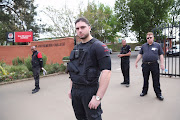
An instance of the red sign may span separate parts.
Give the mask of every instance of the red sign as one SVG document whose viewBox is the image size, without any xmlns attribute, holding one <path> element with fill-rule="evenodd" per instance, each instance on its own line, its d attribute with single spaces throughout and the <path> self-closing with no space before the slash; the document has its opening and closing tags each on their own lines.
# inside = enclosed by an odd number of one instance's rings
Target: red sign
<svg viewBox="0 0 180 120">
<path fill-rule="evenodd" d="M 33 32 L 31 31 L 27 31 L 29 32 L 15 32 L 15 42 L 29 42 L 33 41 Z"/>
</svg>

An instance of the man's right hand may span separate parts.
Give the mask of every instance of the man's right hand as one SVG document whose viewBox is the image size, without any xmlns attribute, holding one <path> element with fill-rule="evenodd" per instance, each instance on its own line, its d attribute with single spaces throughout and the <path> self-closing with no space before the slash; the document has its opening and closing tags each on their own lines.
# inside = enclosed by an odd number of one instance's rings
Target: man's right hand
<svg viewBox="0 0 180 120">
<path fill-rule="evenodd" d="M 138 64 L 136 62 L 135 65 L 136 69 L 138 66 Z"/>
</svg>

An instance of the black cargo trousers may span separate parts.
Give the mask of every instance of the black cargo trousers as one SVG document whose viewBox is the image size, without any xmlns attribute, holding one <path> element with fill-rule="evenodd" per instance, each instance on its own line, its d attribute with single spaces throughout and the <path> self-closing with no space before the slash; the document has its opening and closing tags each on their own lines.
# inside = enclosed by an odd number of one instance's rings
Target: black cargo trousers
<svg viewBox="0 0 180 120">
<path fill-rule="evenodd" d="M 39 86 L 39 81 L 40 67 L 38 66 L 34 67 L 32 67 L 33 75 L 35 82 L 35 88 L 37 89 L 41 88 Z"/>
<path fill-rule="evenodd" d="M 160 82 L 160 73 L 159 64 L 158 62 L 155 62 L 151 63 L 147 64 L 149 63 L 143 63 L 142 65 L 142 69 L 144 81 L 142 93 L 143 93 L 147 94 L 149 86 L 149 81 L 150 71 L 152 75 L 153 87 L 156 94 L 156 96 L 157 96 L 161 95 Z"/>
<path fill-rule="evenodd" d="M 123 58 L 122 56 L 121 61 L 121 68 L 124 79 L 124 83 L 129 84 L 130 84 L 130 79 L 129 72 L 130 64 L 129 66 L 130 61 L 129 58 Z"/>
<path fill-rule="evenodd" d="M 80 85 L 74 84 L 72 85 L 71 94 L 72 100 L 72 104 L 76 118 L 78 119 L 76 120 L 102 120 L 101 116 L 102 112 L 103 112 L 101 108 L 101 104 L 99 105 L 97 109 L 91 109 L 88 107 L 89 103 L 91 100 L 93 95 L 96 95 L 96 93 L 98 89 L 99 85 L 87 86 L 89 85 Z"/>
</svg>

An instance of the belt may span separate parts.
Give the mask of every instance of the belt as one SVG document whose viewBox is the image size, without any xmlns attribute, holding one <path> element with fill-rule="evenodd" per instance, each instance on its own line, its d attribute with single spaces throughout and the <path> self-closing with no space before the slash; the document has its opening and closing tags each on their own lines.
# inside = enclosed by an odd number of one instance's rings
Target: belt
<svg viewBox="0 0 180 120">
<path fill-rule="evenodd" d="M 150 62 L 143 62 L 143 64 L 150 64 L 157 63 L 157 61 L 154 61 Z"/>
<path fill-rule="evenodd" d="M 77 84 L 73 83 L 72 86 L 74 88 L 79 88 L 92 87 L 96 87 L 100 84 L 97 84 L 99 83 L 86 85 L 82 84 Z"/>
</svg>

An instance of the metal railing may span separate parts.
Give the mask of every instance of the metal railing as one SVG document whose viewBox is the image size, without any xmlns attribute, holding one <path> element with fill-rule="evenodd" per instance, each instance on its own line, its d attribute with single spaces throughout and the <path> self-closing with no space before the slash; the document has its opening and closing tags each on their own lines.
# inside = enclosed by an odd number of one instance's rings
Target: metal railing
<svg viewBox="0 0 180 120">
<path fill-rule="evenodd" d="M 169 76 L 170 77 L 175 76 L 175 77 L 179 76 L 180 78 L 180 20 L 179 22 L 172 24 L 164 24 L 160 26 L 155 27 L 152 31 L 153 31 L 154 35 L 155 38 L 158 43 L 160 43 L 162 48 L 163 48 L 164 54 L 165 70 L 163 71 L 162 69 L 160 72 L 161 75 Z"/>
</svg>

